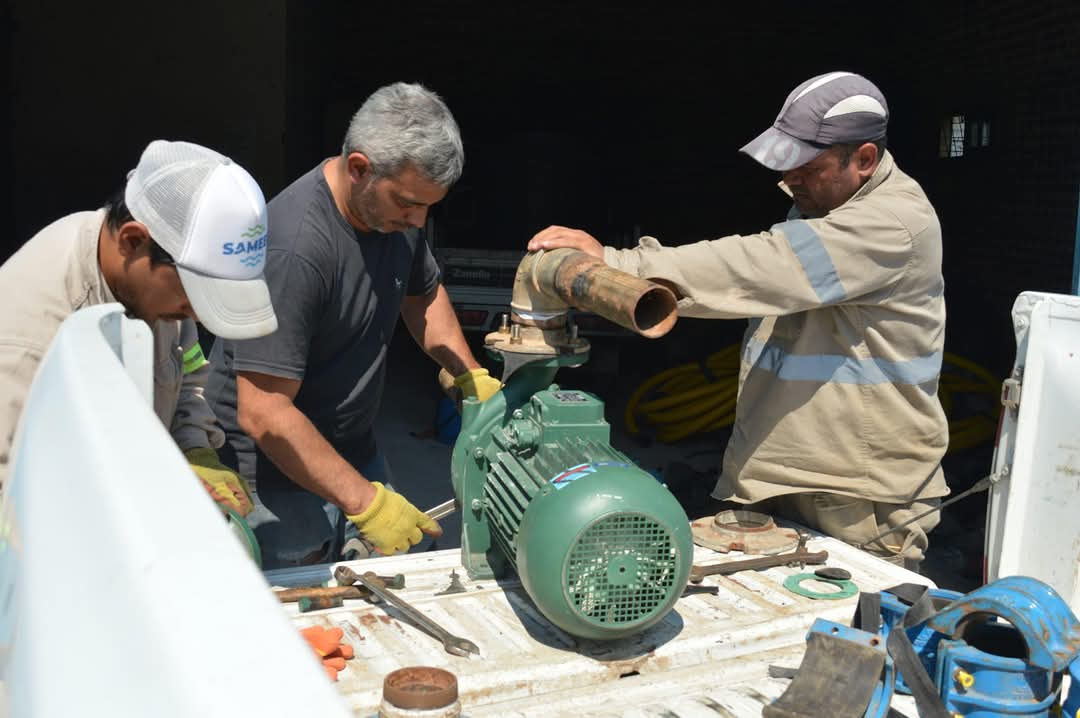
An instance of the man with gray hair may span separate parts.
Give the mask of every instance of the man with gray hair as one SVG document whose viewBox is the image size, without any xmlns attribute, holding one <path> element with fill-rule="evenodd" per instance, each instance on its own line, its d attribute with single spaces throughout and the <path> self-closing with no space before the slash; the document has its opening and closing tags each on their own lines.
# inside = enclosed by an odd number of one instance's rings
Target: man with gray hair
<svg viewBox="0 0 1080 718">
<path fill-rule="evenodd" d="M 854 544 L 862 544 L 936 506 L 948 491 L 940 464 L 948 443 L 948 425 L 936 392 L 943 355 L 945 312 L 941 266 L 941 231 L 936 213 L 918 183 L 901 171 L 885 148 L 888 110 L 884 96 L 870 80 L 850 72 L 832 72 L 806 80 L 790 93 L 772 127 L 740 150 L 781 175 L 780 187 L 794 200 L 786 221 L 762 232 L 667 248 L 648 236 L 632 251 L 604 247 L 586 232 L 553 225 L 530 240 L 530 251 L 573 246 L 629 273 L 663 282 L 677 291 L 681 316 L 751 319 L 743 347 L 735 425 L 713 497 L 793 519 Z M 938 514 L 934 513 L 867 545 L 868 550 L 913 569 L 922 559 Z"/>
<path fill-rule="evenodd" d="M 430 207 L 442 199 L 462 173 L 464 157 L 459 130 L 448 108 L 436 94 L 417 84 L 395 83 L 373 92 L 350 121 L 340 156 L 324 160 L 269 202 L 270 227 L 266 272 L 278 319 L 278 330 L 270 336 L 247 341 L 215 342 L 208 395 L 222 423 L 240 473 L 256 482 L 256 508 L 248 519 L 261 545 L 266 569 L 340 560 L 346 538 L 359 533 L 380 552 L 390 554 L 419 543 L 423 533 L 438 537 L 441 527 L 389 487 L 391 470 L 376 446 L 373 427 L 385 378 L 388 347 L 399 315 L 416 341 L 438 364 L 452 374 L 464 395 L 487 400 L 501 385 L 480 367 L 467 345 L 430 250 L 419 233 Z"/>
</svg>

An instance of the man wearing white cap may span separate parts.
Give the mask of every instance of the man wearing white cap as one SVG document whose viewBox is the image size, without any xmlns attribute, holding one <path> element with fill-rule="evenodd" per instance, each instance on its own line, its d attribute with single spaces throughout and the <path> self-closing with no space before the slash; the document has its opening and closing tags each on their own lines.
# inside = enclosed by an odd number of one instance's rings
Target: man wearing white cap
<svg viewBox="0 0 1080 718">
<path fill-rule="evenodd" d="M 648 236 L 632 251 L 607 248 L 583 231 L 554 226 L 539 232 L 528 244 L 530 250 L 571 247 L 585 251 L 626 272 L 665 282 L 677 292 L 683 316 L 751 320 L 743 346 L 736 420 L 713 497 L 791 518 L 858 545 L 936 505 L 948 491 L 940 464 L 948 443 L 947 421 L 936 393 L 943 353 L 945 312 L 941 266 L 941 230 L 935 211 L 917 182 L 902 172 L 885 148 L 888 110 L 884 96 L 870 80 L 849 72 L 833 72 L 809 79 L 791 91 L 772 127 L 740 150 L 783 176 L 780 186 L 794 201 L 787 219 L 763 232 L 667 248 Z M 866 547 L 892 561 L 914 569 L 922 559 L 938 514 L 932 514 Z"/>
<path fill-rule="evenodd" d="M 266 202 L 258 185 L 244 169 L 218 153 L 193 143 L 158 141 L 150 142 L 123 188 L 100 209 L 67 215 L 41 230 L 0 267 L 0 421 L 0 483 L 5 478 L 14 431 L 36 369 L 63 319 L 83 307 L 119 301 L 131 316 L 148 322 L 154 334 L 154 409 L 214 499 L 246 515 L 252 508 L 251 496 L 238 476 L 220 463 L 215 450 L 225 440 L 203 395 L 209 368 L 199 345 L 195 319 L 217 335 L 243 340 L 274 332 L 277 323 L 263 275 L 267 226 Z"/>
</svg>

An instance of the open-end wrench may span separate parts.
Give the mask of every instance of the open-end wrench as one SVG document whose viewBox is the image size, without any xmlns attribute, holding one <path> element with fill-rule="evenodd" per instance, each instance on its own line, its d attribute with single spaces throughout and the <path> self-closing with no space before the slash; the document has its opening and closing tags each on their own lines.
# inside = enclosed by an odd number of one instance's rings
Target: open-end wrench
<svg viewBox="0 0 1080 718">
<path fill-rule="evenodd" d="M 453 513 L 457 510 L 456 498 L 452 498 L 424 512 L 430 517 L 435 520 L 439 520 Z"/>
<path fill-rule="evenodd" d="M 361 584 L 385 603 L 393 606 L 403 613 L 408 619 L 441 642 L 445 650 L 451 654 L 465 657 L 471 654 L 479 655 L 479 649 L 473 642 L 450 633 L 441 626 L 391 591 L 372 573 L 359 574 L 344 566 L 338 566 L 334 575 L 339 584 L 348 585 Z"/>
</svg>

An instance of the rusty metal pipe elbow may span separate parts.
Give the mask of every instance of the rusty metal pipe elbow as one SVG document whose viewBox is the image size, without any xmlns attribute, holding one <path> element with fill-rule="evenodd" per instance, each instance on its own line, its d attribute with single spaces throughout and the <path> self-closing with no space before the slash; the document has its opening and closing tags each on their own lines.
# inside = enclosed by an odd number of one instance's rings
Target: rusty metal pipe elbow
<svg viewBox="0 0 1080 718">
<path fill-rule="evenodd" d="M 677 319 L 677 301 L 673 292 L 662 285 L 624 273 L 581 251 L 566 248 L 526 254 L 519 265 L 514 283 L 511 304 L 516 320 L 544 328 L 564 322 L 564 315 L 569 307 L 594 313 L 646 337 L 657 338 L 671 330 Z"/>
</svg>

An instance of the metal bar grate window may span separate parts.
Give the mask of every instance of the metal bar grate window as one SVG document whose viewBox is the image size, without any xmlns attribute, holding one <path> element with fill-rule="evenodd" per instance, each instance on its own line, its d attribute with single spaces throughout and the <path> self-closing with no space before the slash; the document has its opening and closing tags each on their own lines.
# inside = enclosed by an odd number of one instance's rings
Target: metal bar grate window
<svg viewBox="0 0 1080 718">
<path fill-rule="evenodd" d="M 966 149 L 983 148 L 990 146 L 990 121 L 986 119 L 971 119 L 963 115 L 956 114 L 944 117 L 940 124 L 939 157 L 944 158 L 964 157 Z"/>
<path fill-rule="evenodd" d="M 965 147 L 966 124 L 964 115 L 952 115 L 942 119 L 939 148 L 939 156 L 943 158 L 959 157 L 963 156 Z"/>
</svg>

